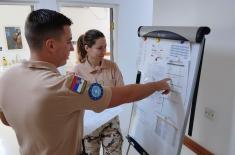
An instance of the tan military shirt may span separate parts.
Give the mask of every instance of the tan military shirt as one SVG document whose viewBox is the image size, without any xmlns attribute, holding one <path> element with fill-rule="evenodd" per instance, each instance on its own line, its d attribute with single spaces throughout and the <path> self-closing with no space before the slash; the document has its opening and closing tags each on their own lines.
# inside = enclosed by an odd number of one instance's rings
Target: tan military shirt
<svg viewBox="0 0 235 155">
<path fill-rule="evenodd" d="M 88 61 L 83 62 L 85 63 L 78 64 L 75 66 L 73 71 L 78 74 L 78 75 L 91 82 L 97 82 L 105 86 L 115 87 L 118 86 L 123 86 L 124 84 L 122 75 L 117 65 L 109 60 L 103 59 L 101 66 L 94 68 L 90 65 Z M 88 110 L 86 110 L 84 117 L 84 135 L 90 134 L 93 131 L 113 118 L 121 112 L 123 111 L 123 109 L 120 105 L 119 107 L 111 108 L 112 109 L 107 109 L 101 113 L 96 113 L 92 111 Z"/>
<path fill-rule="evenodd" d="M 83 121 L 84 109 L 90 109 L 99 112 L 108 107 L 111 97 L 111 88 L 103 88 L 103 96 L 96 101 L 92 100 L 88 94 L 88 90 L 89 86 L 87 86 L 84 92 L 80 94 L 72 91 L 70 87 L 74 75 L 70 75 L 62 76 L 58 71 L 54 65 L 45 62 L 35 61 L 26 61 L 19 65 L 10 69 L 0 78 L 0 107 L 5 115 L 8 122 L 15 131 L 20 147 L 20 151 L 22 155 L 76 155 L 80 150 L 80 141 L 82 137 L 83 129 Z"/>
<path fill-rule="evenodd" d="M 85 79 L 92 82 L 97 82 L 105 86 L 123 86 L 124 84 L 122 75 L 117 65 L 109 60 L 103 59 L 101 66 L 96 66 L 98 67 L 94 68 L 90 65 L 88 61 L 83 62 L 85 63 L 80 63 L 75 66 L 73 71 Z"/>
</svg>

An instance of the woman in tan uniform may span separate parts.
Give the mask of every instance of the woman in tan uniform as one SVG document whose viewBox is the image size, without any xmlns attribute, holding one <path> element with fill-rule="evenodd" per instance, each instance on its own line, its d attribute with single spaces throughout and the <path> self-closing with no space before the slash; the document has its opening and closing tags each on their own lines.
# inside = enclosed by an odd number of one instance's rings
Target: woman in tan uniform
<svg viewBox="0 0 235 155">
<path fill-rule="evenodd" d="M 101 85 L 114 87 L 119 86 L 123 86 L 124 84 L 122 75 L 118 67 L 115 63 L 103 58 L 106 52 L 106 42 L 104 34 L 102 32 L 93 29 L 88 31 L 83 35 L 78 38 L 77 45 L 77 50 L 78 54 L 79 62 L 74 68 L 75 73 L 87 80 L 91 82 L 96 82 L 101 84 Z M 94 155 L 99 154 L 100 147 L 102 144 L 104 154 L 111 155 L 122 155 L 122 145 L 123 141 L 122 136 L 120 129 L 119 119 L 118 114 L 121 110 L 119 106 L 117 108 L 109 109 L 99 114 L 89 110 L 85 111 L 84 121 L 85 133 L 87 134 L 84 138 L 85 151 L 90 155 Z"/>
</svg>

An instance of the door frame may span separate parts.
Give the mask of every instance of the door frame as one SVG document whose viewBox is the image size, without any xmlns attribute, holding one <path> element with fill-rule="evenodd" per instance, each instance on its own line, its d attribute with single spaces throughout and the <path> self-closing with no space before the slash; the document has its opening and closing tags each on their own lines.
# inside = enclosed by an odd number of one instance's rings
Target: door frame
<svg viewBox="0 0 235 155">
<path fill-rule="evenodd" d="M 59 0 L 58 2 L 57 0 L 57 5 L 58 9 L 56 10 L 60 11 L 60 7 L 95 7 L 110 8 L 110 60 L 113 61 L 117 61 L 117 28 L 118 24 L 117 20 L 118 4 L 111 4 L 99 3 L 87 2 L 83 2 L 69 1 Z"/>
</svg>

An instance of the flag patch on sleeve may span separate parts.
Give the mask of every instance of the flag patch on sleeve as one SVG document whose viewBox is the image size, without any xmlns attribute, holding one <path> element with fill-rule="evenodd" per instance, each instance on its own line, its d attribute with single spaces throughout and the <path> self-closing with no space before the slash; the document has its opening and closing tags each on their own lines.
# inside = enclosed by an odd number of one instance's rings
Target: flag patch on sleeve
<svg viewBox="0 0 235 155">
<path fill-rule="evenodd" d="M 82 78 L 77 76 L 73 76 L 71 87 L 71 89 L 73 92 L 80 93 L 80 94 L 83 93 L 86 87 L 87 83 L 87 81 L 83 79 Z"/>
</svg>

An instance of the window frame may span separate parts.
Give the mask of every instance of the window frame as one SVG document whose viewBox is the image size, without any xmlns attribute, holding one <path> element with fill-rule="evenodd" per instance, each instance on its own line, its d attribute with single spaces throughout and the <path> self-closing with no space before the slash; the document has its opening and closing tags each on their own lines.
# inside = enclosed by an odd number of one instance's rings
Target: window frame
<svg viewBox="0 0 235 155">
<path fill-rule="evenodd" d="M 57 6 L 59 13 L 61 7 L 95 7 L 110 8 L 110 43 L 110 52 L 105 55 L 110 56 L 110 60 L 112 61 L 117 60 L 117 28 L 116 30 L 117 24 L 117 15 L 116 17 L 118 10 L 118 4 L 108 4 L 102 3 L 84 2 L 79 2 L 63 0 L 57 0 Z"/>
</svg>

